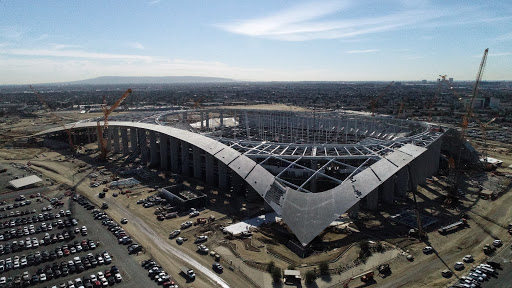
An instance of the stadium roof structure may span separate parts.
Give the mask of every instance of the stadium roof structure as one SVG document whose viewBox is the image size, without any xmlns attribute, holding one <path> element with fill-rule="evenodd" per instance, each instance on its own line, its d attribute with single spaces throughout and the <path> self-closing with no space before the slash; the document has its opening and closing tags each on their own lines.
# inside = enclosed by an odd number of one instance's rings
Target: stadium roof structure
<svg viewBox="0 0 512 288">
<path fill-rule="evenodd" d="M 416 178 L 431 176 L 438 164 L 442 129 L 433 129 L 432 124 L 387 117 L 358 115 L 347 113 L 297 113 L 284 111 L 265 111 L 213 108 L 199 110 L 177 111 L 155 114 L 153 118 L 145 114 L 137 122 L 135 116 L 122 115 L 129 118 L 111 119 L 108 126 L 114 131 L 123 130 L 125 137 L 128 130 L 144 142 L 144 153 L 155 153 L 155 159 L 160 159 L 157 153 L 164 148 L 169 149 L 168 139 L 182 143 L 181 154 L 176 161 L 190 161 L 185 164 L 199 169 L 210 169 L 209 164 L 229 169 L 231 175 L 243 180 L 277 213 L 290 228 L 302 245 L 307 245 L 330 224 L 372 192 L 378 193 L 379 188 L 384 182 L 391 183 L 396 175 L 405 172 L 406 184 L 410 168 Z M 96 120 L 73 124 L 71 130 L 95 131 Z M 52 135 L 64 130 L 59 127 L 40 132 L 35 136 Z M 214 162 L 194 161 L 214 157 Z M 118 134 L 113 137 L 115 147 L 120 139 Z M 191 125 L 188 119 L 199 121 L 199 125 Z M 157 149 L 157 139 L 164 145 Z M 160 156 L 173 154 L 168 151 Z M 292 180 L 290 175 L 299 175 Z M 145 130 L 150 136 L 148 142 Z M 168 121 L 174 117 L 175 123 Z M 324 186 L 315 185 L 317 181 Z M 225 125 L 226 119 L 232 119 Z M 182 151 L 191 151 L 191 155 Z"/>
<path fill-rule="evenodd" d="M 40 182 L 42 179 L 35 175 L 29 175 L 31 176 L 24 177 L 22 178 L 9 181 L 10 185 L 17 189 L 33 184 Z"/>
</svg>

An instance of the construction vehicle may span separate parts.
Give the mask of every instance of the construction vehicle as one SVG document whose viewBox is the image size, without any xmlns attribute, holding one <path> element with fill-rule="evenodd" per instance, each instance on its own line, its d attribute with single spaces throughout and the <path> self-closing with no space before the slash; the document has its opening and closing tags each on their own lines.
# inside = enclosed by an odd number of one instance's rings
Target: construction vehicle
<svg viewBox="0 0 512 288">
<path fill-rule="evenodd" d="M 389 264 L 382 264 L 378 266 L 378 270 L 380 275 L 387 275 L 391 273 L 391 270 Z"/>
<path fill-rule="evenodd" d="M 483 250 L 484 254 L 488 255 L 493 253 L 496 249 L 495 247 L 489 244 L 485 244 L 483 248 Z"/>
<path fill-rule="evenodd" d="M 346 288 L 350 287 L 349 286 L 349 284 L 352 280 L 357 279 L 359 278 L 362 282 L 367 283 L 373 280 L 374 272 L 370 270 L 354 276 L 350 278 L 343 283 L 343 287 Z"/>
<path fill-rule="evenodd" d="M 181 268 L 181 273 L 183 273 L 185 277 L 189 279 L 190 280 L 194 280 L 196 275 L 195 274 L 194 270 L 188 268 L 184 266 L 182 267 Z"/>
<path fill-rule="evenodd" d="M 73 143 L 71 130 L 75 125 L 76 123 L 69 127 L 62 121 L 61 117 L 59 117 L 53 113 L 44 99 L 31 84 L 29 87 L 35 94 L 45 109 L 52 117 L 57 122 L 63 127 L 66 132 L 68 136 L 68 137 L 69 144 L 71 151 L 75 152 L 76 147 Z"/>
<path fill-rule="evenodd" d="M 443 227 L 439 228 L 439 230 L 438 230 L 440 234 L 445 234 L 450 231 L 456 230 L 463 227 L 467 225 L 467 221 L 466 219 L 462 219 L 458 221 Z"/>
<path fill-rule="evenodd" d="M 197 218 L 196 220 L 196 224 L 206 224 L 208 221 L 208 219 L 206 218 Z"/>
<path fill-rule="evenodd" d="M 372 116 L 375 116 L 375 111 L 378 104 L 378 103 L 382 97 L 388 90 L 394 82 L 393 80 L 392 82 L 387 85 L 375 98 L 370 101 L 371 106 Z"/>
<path fill-rule="evenodd" d="M 108 127 L 108 119 L 110 114 L 127 98 L 130 93 L 132 93 L 132 89 L 127 89 L 125 93 L 109 108 L 107 109 L 106 105 L 102 106 L 103 111 L 104 115 L 103 128 L 101 127 L 100 122 L 99 120 L 97 123 L 97 130 L 98 134 L 101 153 L 100 154 L 100 160 L 105 162 L 108 151 L 107 146 L 107 140 L 105 137 L 104 133 L 107 131 Z M 105 97 L 104 100 L 105 102 Z"/>
</svg>

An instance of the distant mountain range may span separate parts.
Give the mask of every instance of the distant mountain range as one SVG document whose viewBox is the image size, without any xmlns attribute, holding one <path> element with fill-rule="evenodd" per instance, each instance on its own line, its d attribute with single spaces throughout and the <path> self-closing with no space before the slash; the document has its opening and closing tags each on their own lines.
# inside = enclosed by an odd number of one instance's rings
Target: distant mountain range
<svg viewBox="0 0 512 288">
<path fill-rule="evenodd" d="M 208 77 L 194 76 L 170 76 L 154 77 L 150 76 L 146 77 L 132 76 L 102 76 L 102 77 L 62 83 L 57 84 L 83 84 L 87 85 L 91 84 L 94 85 L 117 84 L 164 84 L 187 83 L 201 83 L 224 82 L 234 82 L 235 80 L 227 78 Z"/>
</svg>

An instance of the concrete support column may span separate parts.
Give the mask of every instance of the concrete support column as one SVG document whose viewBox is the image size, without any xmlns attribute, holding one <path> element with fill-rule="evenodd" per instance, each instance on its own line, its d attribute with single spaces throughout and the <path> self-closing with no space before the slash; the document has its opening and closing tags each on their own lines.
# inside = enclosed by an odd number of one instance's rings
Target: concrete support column
<svg viewBox="0 0 512 288">
<path fill-rule="evenodd" d="M 106 132 L 107 136 L 106 136 L 107 138 L 105 139 L 107 143 L 107 150 L 108 152 L 112 151 L 112 143 L 113 133 L 113 129 L 110 127 L 108 127 Z"/>
<path fill-rule="evenodd" d="M 139 138 L 139 142 L 141 149 L 141 163 L 144 165 L 146 165 L 148 161 L 148 151 L 146 130 L 144 129 L 139 129 L 141 128 L 137 129 L 137 133 Z"/>
<path fill-rule="evenodd" d="M 194 178 L 199 179 L 203 179 L 202 175 L 201 158 L 202 158 L 201 153 L 202 152 L 201 149 L 195 146 L 192 147 L 193 155 L 193 164 Z"/>
<path fill-rule="evenodd" d="M 200 113 L 200 119 L 201 123 L 200 128 L 202 132 L 204 129 L 204 113 L 202 110 Z"/>
<path fill-rule="evenodd" d="M 88 139 L 88 143 L 92 143 L 91 133 L 91 129 L 86 129 L 86 131 Z"/>
<path fill-rule="evenodd" d="M 394 189 L 395 185 L 393 176 L 392 176 L 384 182 L 381 186 L 382 196 L 381 198 L 383 202 L 389 204 L 393 204 L 394 198 Z"/>
<path fill-rule="evenodd" d="M 174 173 L 178 173 L 179 167 L 178 156 L 179 144 L 179 140 L 173 137 L 171 137 L 170 140 L 170 155 L 171 167 L 171 171 Z"/>
<path fill-rule="evenodd" d="M 182 122 L 184 123 L 188 122 L 187 121 L 188 116 L 186 115 L 188 115 L 187 112 L 183 112 L 182 115 Z"/>
<path fill-rule="evenodd" d="M 250 202 L 259 201 L 261 199 L 262 199 L 260 195 L 249 185 L 248 184 L 249 188 L 248 186 L 247 200 Z"/>
<path fill-rule="evenodd" d="M 249 122 L 248 115 L 247 111 L 244 111 L 245 121 L 245 125 L 247 137 L 248 139 L 250 136 L 250 126 Z"/>
<path fill-rule="evenodd" d="M 215 185 L 214 176 L 214 156 L 208 153 L 206 153 L 205 158 L 205 165 L 206 181 L 207 185 L 211 187 Z"/>
<path fill-rule="evenodd" d="M 169 136 L 165 134 L 161 133 L 160 136 L 160 168 L 163 170 L 167 170 L 168 168 L 169 153 L 169 148 L 168 144 Z"/>
<path fill-rule="evenodd" d="M 130 148 L 130 152 L 134 152 L 137 149 L 138 145 L 138 141 L 137 132 L 136 128 L 131 127 L 130 130 L 130 139 L 131 143 Z"/>
<path fill-rule="evenodd" d="M 120 151 L 120 140 L 119 129 L 118 127 L 114 127 L 112 133 L 113 133 L 114 149 L 114 153 L 119 153 Z"/>
<path fill-rule="evenodd" d="M 240 196 L 244 196 L 244 194 L 245 194 L 243 190 L 244 186 L 244 181 L 238 174 L 234 173 L 232 173 L 233 187 L 233 193 L 235 198 L 239 198 Z"/>
<path fill-rule="evenodd" d="M 399 170 L 395 176 L 393 176 L 395 181 L 395 195 L 398 197 L 402 198 L 406 196 L 408 188 L 409 182 L 409 174 L 407 170 L 407 167 L 403 167 L 403 168 Z"/>
<path fill-rule="evenodd" d="M 227 165 L 219 161 L 218 163 L 219 185 L 219 189 L 223 191 L 221 192 L 224 193 L 228 192 L 229 187 L 228 186 L 228 170 Z"/>
<path fill-rule="evenodd" d="M 127 130 L 126 128 L 120 128 L 121 135 L 121 139 L 122 145 L 123 155 L 128 155 L 129 153 L 129 146 Z"/>
<path fill-rule="evenodd" d="M 73 132 L 73 138 L 72 142 L 73 140 L 73 145 L 75 146 L 79 146 L 80 144 L 79 142 L 78 144 L 77 137 L 77 133 L 79 132 L 75 132 L 74 134 Z M 68 140 L 69 142 L 69 139 Z"/>
<path fill-rule="evenodd" d="M 223 131 L 224 124 L 224 120 L 223 117 L 224 119 L 223 115 L 224 117 L 223 111 L 220 111 L 220 117 L 219 115 L 220 119 L 220 130 Z"/>
<path fill-rule="evenodd" d="M 376 189 L 366 195 L 366 208 L 370 210 L 377 210 L 378 206 L 378 189 Z"/>
<path fill-rule="evenodd" d="M 205 126 L 206 124 L 206 128 L 208 131 L 210 127 L 210 123 L 209 112 L 206 112 L 206 121 Z"/>
<path fill-rule="evenodd" d="M 310 181 L 310 192 L 315 193 L 317 192 L 317 176 L 315 175 Z M 316 171 L 318 168 L 317 161 L 312 159 L 310 168 Z"/>
<path fill-rule="evenodd" d="M 358 202 L 355 204 L 349 209 L 347 211 L 348 216 L 352 219 L 358 219 L 358 215 L 360 208 L 360 203 Z"/>
<path fill-rule="evenodd" d="M 101 151 L 101 143 L 100 139 L 101 139 L 99 134 L 98 134 L 99 132 L 97 128 L 96 133 L 96 138 L 98 146 L 98 150 Z"/>
<path fill-rule="evenodd" d="M 185 141 L 181 141 L 181 158 L 182 174 L 187 177 L 190 177 L 190 170 L 189 149 L 190 145 L 189 143 Z"/>
<path fill-rule="evenodd" d="M 158 151 L 157 146 L 156 133 L 150 129 L 149 134 L 150 151 L 151 165 L 153 166 L 157 165 L 159 162 Z"/>
</svg>

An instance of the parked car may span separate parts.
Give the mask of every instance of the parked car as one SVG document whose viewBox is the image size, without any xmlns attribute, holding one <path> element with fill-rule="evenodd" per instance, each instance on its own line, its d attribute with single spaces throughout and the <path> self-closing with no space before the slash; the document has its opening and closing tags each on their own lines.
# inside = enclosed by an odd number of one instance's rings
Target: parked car
<svg viewBox="0 0 512 288">
<path fill-rule="evenodd" d="M 434 251 L 432 247 L 431 246 L 427 246 L 423 248 L 423 253 L 425 254 L 429 254 L 433 252 Z"/>
</svg>

